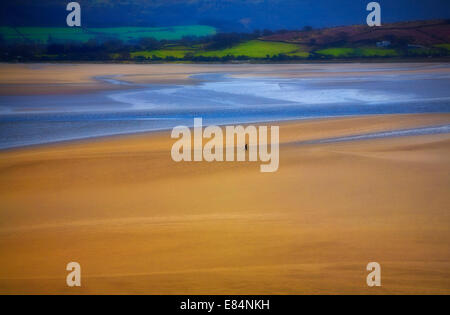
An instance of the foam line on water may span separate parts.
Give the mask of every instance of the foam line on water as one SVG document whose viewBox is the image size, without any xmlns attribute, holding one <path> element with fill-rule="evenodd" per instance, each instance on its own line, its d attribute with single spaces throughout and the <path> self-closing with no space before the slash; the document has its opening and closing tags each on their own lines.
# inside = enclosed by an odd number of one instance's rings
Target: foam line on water
<svg viewBox="0 0 450 315">
<path fill-rule="evenodd" d="M 408 129 L 397 130 L 393 130 L 387 131 L 353 135 L 341 137 L 327 138 L 311 140 L 295 142 L 293 144 L 297 145 L 301 145 L 322 144 L 344 142 L 359 141 L 377 139 L 387 138 L 402 137 L 412 136 L 427 135 L 446 134 L 450 133 L 450 124 L 445 125 L 433 126 Z"/>
</svg>

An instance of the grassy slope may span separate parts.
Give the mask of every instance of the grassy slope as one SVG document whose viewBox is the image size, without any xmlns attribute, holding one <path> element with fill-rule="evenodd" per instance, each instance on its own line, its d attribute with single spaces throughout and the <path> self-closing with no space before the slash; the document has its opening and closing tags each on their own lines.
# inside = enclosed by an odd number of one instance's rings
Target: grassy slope
<svg viewBox="0 0 450 315">
<path fill-rule="evenodd" d="M 184 58 L 184 56 L 188 53 L 192 53 L 196 51 L 191 48 L 190 48 L 183 46 L 174 46 L 172 47 L 168 46 L 163 49 L 151 51 L 139 51 L 131 53 L 131 57 L 135 58 L 138 57 L 151 58 L 154 56 L 161 58 L 171 57 L 178 58 Z"/>
<path fill-rule="evenodd" d="M 435 47 L 439 48 L 443 48 L 450 51 L 450 44 L 438 44 L 440 45 L 435 45 Z"/>
<path fill-rule="evenodd" d="M 344 48 L 330 48 L 319 50 L 315 53 L 321 55 L 333 57 L 389 57 L 398 56 L 397 51 L 393 49 L 377 48 L 372 48 L 368 47 L 364 48 L 348 48 L 342 47 Z"/>
<path fill-rule="evenodd" d="M 80 28 L 71 28 L 67 27 L 63 28 L 30 27 L 21 27 L 17 28 L 7 27 L 0 27 L 0 33 L 7 42 L 14 42 L 24 40 L 24 39 L 40 43 L 46 43 L 50 37 L 56 41 L 70 41 L 85 42 L 92 38 L 95 38 L 95 35 L 87 33 L 86 31 Z"/>
<path fill-rule="evenodd" d="M 200 37 L 204 36 L 213 35 L 217 32 L 214 27 L 198 25 L 191 25 L 189 26 L 161 27 L 157 28 L 140 27 L 114 28 L 96 28 L 88 29 L 92 32 L 98 32 L 110 36 L 115 36 L 124 41 L 135 40 L 142 38 L 154 38 L 158 40 L 178 40 L 186 36 L 196 36 Z"/>
<path fill-rule="evenodd" d="M 308 57 L 310 55 L 306 52 L 301 51 L 301 47 L 297 45 L 293 44 L 284 43 L 276 42 L 268 42 L 256 40 L 245 42 L 233 47 L 225 49 L 212 51 L 200 51 L 196 53 L 197 56 L 214 57 L 223 57 L 228 55 L 239 56 L 247 56 L 253 58 L 266 58 L 267 55 L 272 56 L 280 54 L 298 54 L 304 57 Z"/>
<path fill-rule="evenodd" d="M 134 52 L 130 55 L 133 57 L 141 57 L 150 58 L 154 56 L 161 58 L 172 57 L 179 58 L 183 58 L 186 54 L 191 53 L 195 56 L 212 57 L 224 57 L 230 55 L 237 57 L 240 56 L 246 56 L 252 58 L 266 58 L 268 54 L 271 57 L 275 55 L 283 54 L 307 58 L 310 54 L 304 50 L 303 47 L 298 45 L 292 44 L 273 42 L 267 42 L 256 40 L 245 42 L 233 47 L 224 49 L 211 51 L 205 50 L 200 47 L 187 47 L 183 46 L 165 47 L 164 49 L 151 51 L 144 51 Z"/>
<path fill-rule="evenodd" d="M 185 36 L 203 36 L 212 35 L 216 32 L 215 28 L 208 26 L 194 25 L 183 26 L 159 28 L 143 27 L 130 27 L 108 28 L 88 28 L 90 29 L 64 27 L 58 28 L 32 27 L 20 27 L 15 29 L 10 27 L 0 27 L 0 33 L 6 41 L 12 42 L 26 39 L 42 43 L 46 43 L 50 37 L 56 41 L 65 41 L 85 42 L 90 39 L 99 38 L 106 39 L 110 38 L 119 39 L 124 41 L 137 40 L 141 38 L 152 37 L 157 39 L 176 40 L 180 39 Z"/>
</svg>

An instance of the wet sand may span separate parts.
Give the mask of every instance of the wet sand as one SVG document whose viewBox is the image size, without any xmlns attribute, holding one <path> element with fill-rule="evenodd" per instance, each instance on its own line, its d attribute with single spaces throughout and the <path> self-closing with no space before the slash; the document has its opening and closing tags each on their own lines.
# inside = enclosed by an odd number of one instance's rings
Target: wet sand
<svg viewBox="0 0 450 315">
<path fill-rule="evenodd" d="M 280 169 L 274 174 L 259 173 L 259 163 L 174 163 L 169 155 L 173 141 L 167 133 L 159 133 L 83 141 L 0 152 L 0 293 L 125 294 L 333 294 L 337 293 L 376 294 L 450 293 L 450 218 L 449 214 L 450 134 L 432 135 L 310 145 L 296 145 L 302 141 L 389 130 L 446 124 L 450 122 L 450 114 L 422 114 L 343 118 L 281 124 Z M 82 267 L 82 288 L 68 288 L 65 283 L 67 262 L 78 261 Z M 366 287 L 366 265 L 374 260 L 382 266 L 382 288 Z"/>
<path fill-rule="evenodd" d="M 393 75 L 448 74 L 450 67 L 445 63 L 375 63 L 359 64 L 344 63 L 340 64 L 266 64 L 211 65 L 205 64 L 110 64 L 1 64 L 0 71 L 0 95 L 64 94 L 69 93 L 87 93 L 99 90 L 126 89 L 131 87 L 124 86 L 114 86 L 98 80 L 99 77 L 110 76 L 130 83 L 141 84 L 157 83 L 162 84 L 191 84 L 195 82 L 190 78 L 194 74 L 217 73 L 228 73 L 233 76 L 238 77 L 318 78 L 326 76 L 328 78 L 347 76 L 358 77 L 371 76 L 375 77 L 380 76 Z"/>
</svg>

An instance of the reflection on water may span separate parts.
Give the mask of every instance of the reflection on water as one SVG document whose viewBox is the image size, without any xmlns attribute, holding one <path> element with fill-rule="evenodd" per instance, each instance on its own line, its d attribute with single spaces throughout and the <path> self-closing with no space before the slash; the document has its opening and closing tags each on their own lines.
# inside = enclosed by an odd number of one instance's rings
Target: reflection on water
<svg viewBox="0 0 450 315">
<path fill-rule="evenodd" d="M 86 95 L 18 96 L 0 97 L 0 148 L 5 148 L 76 139 L 166 129 L 179 125 L 192 125 L 194 117 L 202 117 L 205 124 L 219 124 L 256 122 L 336 116 L 405 113 L 450 112 L 450 77 L 442 74 L 398 75 L 378 75 L 374 77 L 328 77 L 302 79 L 232 78 L 224 74 L 195 75 L 200 82 L 196 85 L 153 85 L 128 91 L 95 93 Z"/>
</svg>

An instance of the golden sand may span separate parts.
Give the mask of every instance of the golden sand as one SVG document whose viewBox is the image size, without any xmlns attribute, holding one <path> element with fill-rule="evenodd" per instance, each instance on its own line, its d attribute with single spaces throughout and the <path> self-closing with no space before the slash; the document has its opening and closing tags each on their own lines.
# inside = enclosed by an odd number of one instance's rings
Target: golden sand
<svg viewBox="0 0 450 315">
<path fill-rule="evenodd" d="M 340 136 L 358 133 L 449 123 L 449 114 L 360 117 L 281 124 L 280 170 L 274 174 L 259 173 L 259 163 L 174 163 L 169 155 L 173 141 L 167 132 L 62 144 L 0 152 L 0 293 L 72 293 L 205 294 L 272 294 L 361 293 L 376 294 L 399 293 L 450 293 L 450 218 L 449 213 L 450 135 L 423 136 L 304 146 L 294 145 L 296 141 Z M 67 262 L 78 261 L 82 267 L 82 288 L 68 288 L 65 283 Z M 366 265 L 374 260 L 382 266 L 382 288 L 366 287 Z"/>
</svg>

